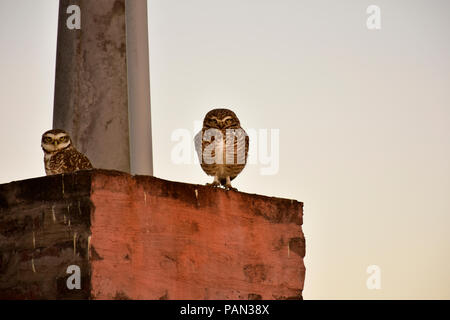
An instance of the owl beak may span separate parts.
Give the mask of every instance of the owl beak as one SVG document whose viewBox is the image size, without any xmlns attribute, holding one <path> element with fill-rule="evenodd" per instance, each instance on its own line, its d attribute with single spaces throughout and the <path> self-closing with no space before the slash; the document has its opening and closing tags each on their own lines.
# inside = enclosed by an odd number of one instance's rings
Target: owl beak
<svg viewBox="0 0 450 320">
<path fill-rule="evenodd" d="M 57 145 L 58 143 L 59 142 L 55 140 L 54 142 L 55 148 Z"/>
</svg>

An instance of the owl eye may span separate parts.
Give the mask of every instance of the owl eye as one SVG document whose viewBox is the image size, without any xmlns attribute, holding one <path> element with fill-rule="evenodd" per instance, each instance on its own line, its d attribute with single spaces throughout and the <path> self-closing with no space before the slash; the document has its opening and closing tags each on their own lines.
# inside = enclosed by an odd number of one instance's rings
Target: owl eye
<svg viewBox="0 0 450 320">
<path fill-rule="evenodd" d="M 51 143 L 52 142 L 52 138 L 48 137 L 45 137 L 44 139 L 44 143 Z"/>
<path fill-rule="evenodd" d="M 62 137 L 58 140 L 61 142 L 66 142 L 68 140 L 67 136 L 63 136 L 65 137 Z"/>
</svg>

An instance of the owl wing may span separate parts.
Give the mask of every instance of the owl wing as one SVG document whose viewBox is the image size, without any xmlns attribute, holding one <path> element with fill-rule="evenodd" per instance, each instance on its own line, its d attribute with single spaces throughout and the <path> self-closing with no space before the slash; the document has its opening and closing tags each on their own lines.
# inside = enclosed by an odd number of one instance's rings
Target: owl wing
<svg viewBox="0 0 450 320">
<path fill-rule="evenodd" d="M 245 164 L 247 161 L 249 146 L 249 137 L 243 128 L 239 128 L 241 129 L 234 131 L 234 147 L 236 151 L 235 163 L 238 164 Z"/>
<path fill-rule="evenodd" d="M 205 129 L 202 129 L 195 137 L 195 146 L 199 160 L 203 164 L 203 160 L 211 158 L 212 160 L 215 156 L 215 151 L 214 147 L 211 149 L 207 155 L 203 154 L 205 152 L 205 148 L 211 144 L 216 145 L 215 138 L 214 134 L 222 134 L 219 130 L 215 129 L 208 129 L 211 130 L 216 130 L 219 132 L 218 133 L 213 131 L 213 136 L 209 136 Z M 204 139 L 204 135 L 207 135 L 206 139 Z M 211 132 L 208 133 L 211 134 Z M 209 141 L 207 140 L 210 139 Z"/>
<path fill-rule="evenodd" d="M 93 167 L 90 161 L 87 157 L 87 156 L 82 153 L 75 150 L 77 154 L 76 157 L 77 159 L 78 157 L 77 164 L 77 170 L 92 169 Z"/>
<path fill-rule="evenodd" d="M 91 163 L 87 157 L 74 148 L 73 148 L 59 152 L 53 157 L 51 161 L 55 163 L 63 172 L 71 172 L 79 170 L 89 169 L 93 168 Z"/>
<path fill-rule="evenodd" d="M 203 131 L 201 129 L 195 136 L 194 138 L 194 142 L 195 148 L 198 158 L 200 162 L 201 164 L 202 162 L 202 149 L 203 151 L 202 142 L 202 135 Z"/>
<path fill-rule="evenodd" d="M 233 147 L 236 152 L 234 156 L 234 164 L 230 168 L 231 173 L 230 180 L 232 180 L 242 171 L 245 166 L 247 162 L 249 146 L 249 137 L 243 128 L 239 128 L 241 129 L 234 131 L 234 142 Z"/>
</svg>

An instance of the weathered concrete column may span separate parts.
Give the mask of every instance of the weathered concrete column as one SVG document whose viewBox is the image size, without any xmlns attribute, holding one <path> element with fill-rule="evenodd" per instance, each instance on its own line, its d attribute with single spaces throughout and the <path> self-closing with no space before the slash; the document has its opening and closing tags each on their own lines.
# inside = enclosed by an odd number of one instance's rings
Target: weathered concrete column
<svg viewBox="0 0 450 320">
<path fill-rule="evenodd" d="M 130 172 L 130 164 L 127 83 L 125 0 L 60 0 L 55 85 L 54 113 L 53 124 L 54 128 L 61 128 L 66 130 L 70 133 L 77 148 L 88 155 L 95 167 L 100 168 L 113 169 Z M 80 8 L 81 21 L 79 29 L 69 27 L 72 17 L 76 12 L 67 9 L 74 4 Z"/>
</svg>

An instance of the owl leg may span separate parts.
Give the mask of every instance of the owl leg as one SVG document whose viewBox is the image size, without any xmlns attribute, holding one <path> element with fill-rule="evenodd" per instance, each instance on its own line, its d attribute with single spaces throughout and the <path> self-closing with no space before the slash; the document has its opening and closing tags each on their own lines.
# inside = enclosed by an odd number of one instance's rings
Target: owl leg
<svg viewBox="0 0 450 320">
<path fill-rule="evenodd" d="M 226 177 L 226 181 L 225 188 L 228 190 L 232 190 L 237 191 L 237 188 L 232 187 L 231 184 L 231 180 L 229 176 Z"/>
<path fill-rule="evenodd" d="M 220 186 L 220 182 L 218 176 L 214 176 L 214 179 L 212 183 L 208 183 L 205 185 L 209 186 L 216 187 Z"/>
</svg>

